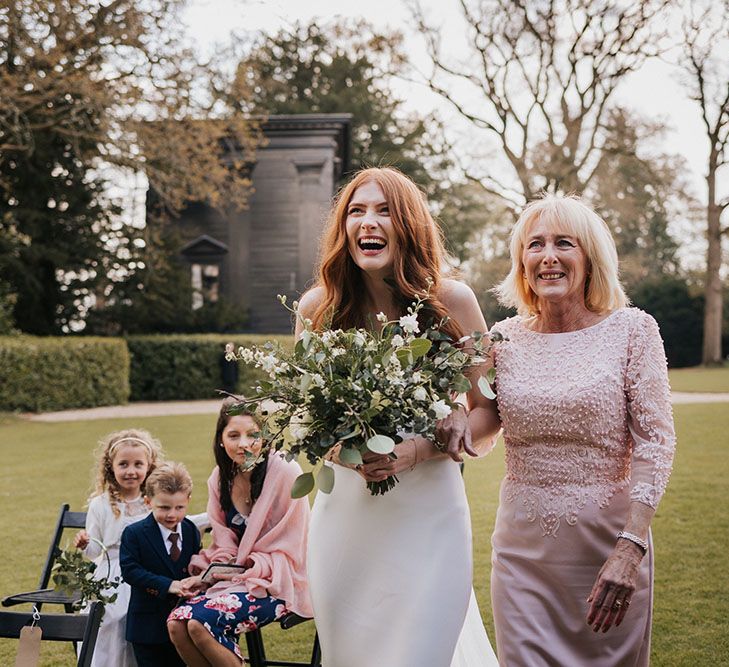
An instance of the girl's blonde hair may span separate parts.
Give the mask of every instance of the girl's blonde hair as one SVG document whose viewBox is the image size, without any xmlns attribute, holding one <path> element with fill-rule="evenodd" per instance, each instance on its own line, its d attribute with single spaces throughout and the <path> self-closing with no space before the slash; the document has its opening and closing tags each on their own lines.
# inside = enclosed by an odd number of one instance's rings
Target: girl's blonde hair
<svg viewBox="0 0 729 667">
<path fill-rule="evenodd" d="M 531 289 L 524 275 L 525 271 L 522 256 L 528 235 L 534 223 L 542 221 L 557 231 L 576 238 L 586 257 L 585 306 L 595 313 L 606 313 L 628 305 L 629 301 L 619 280 L 618 258 L 615 243 L 607 224 L 595 211 L 581 201 L 578 196 L 549 194 L 528 204 L 522 212 L 511 233 L 510 245 L 511 269 L 505 279 L 493 289 L 501 304 L 510 307 L 515 307 L 521 316 L 532 316 L 540 313 L 537 296 Z"/>
<path fill-rule="evenodd" d="M 97 461 L 94 484 L 95 488 L 91 498 L 108 493 L 113 513 L 118 518 L 121 514 L 119 504 L 121 500 L 120 489 L 113 473 L 113 459 L 121 445 L 129 445 L 144 448 L 149 465 L 147 472 L 147 477 L 156 467 L 163 457 L 161 443 L 147 431 L 142 429 L 126 429 L 111 433 L 100 440 L 95 454 Z M 144 494 L 144 483 L 141 490 Z"/>
</svg>

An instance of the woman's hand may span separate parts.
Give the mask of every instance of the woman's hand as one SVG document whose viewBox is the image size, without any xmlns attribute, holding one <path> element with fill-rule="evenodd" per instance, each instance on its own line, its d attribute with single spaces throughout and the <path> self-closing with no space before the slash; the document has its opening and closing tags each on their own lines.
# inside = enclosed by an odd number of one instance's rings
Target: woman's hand
<svg viewBox="0 0 729 667">
<path fill-rule="evenodd" d="M 446 446 L 444 452 L 457 462 L 462 462 L 461 453 L 465 451 L 468 455 L 475 457 L 479 455 L 472 446 L 472 441 L 471 432 L 468 420 L 467 412 L 464 406 L 459 406 L 459 408 L 452 411 L 449 416 L 437 422 L 436 427 L 436 442 Z"/>
<path fill-rule="evenodd" d="M 82 529 L 76 533 L 73 540 L 73 544 L 75 548 L 83 550 L 87 547 L 90 541 L 90 537 L 86 530 Z"/>
<path fill-rule="evenodd" d="M 388 455 L 369 453 L 363 455 L 364 463 L 353 467 L 367 482 L 375 482 L 384 481 L 387 477 L 396 475 L 404 470 L 412 469 L 418 461 L 418 442 L 414 439 L 409 439 L 396 444 L 394 450 L 397 458 L 395 459 Z"/>
<path fill-rule="evenodd" d="M 626 614 L 633 594 L 635 590 L 639 567 L 643 554 L 639 547 L 629 542 L 620 541 L 616 546 L 613 552 L 600 570 L 599 574 L 587 601 L 590 605 L 587 616 L 587 622 L 595 632 L 601 631 L 606 632 L 614 625 L 619 626 Z"/>
<path fill-rule="evenodd" d="M 183 597 L 191 597 L 200 592 L 206 590 L 210 585 L 201 581 L 201 576 L 191 576 L 179 581 L 179 588 L 180 592 L 177 594 Z"/>
</svg>

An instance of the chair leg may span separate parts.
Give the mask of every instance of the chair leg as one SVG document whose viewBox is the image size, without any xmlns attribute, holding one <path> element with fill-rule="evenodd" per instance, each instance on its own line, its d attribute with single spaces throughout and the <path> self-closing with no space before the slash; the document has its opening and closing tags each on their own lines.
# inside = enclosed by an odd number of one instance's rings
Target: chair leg
<svg viewBox="0 0 729 667">
<path fill-rule="evenodd" d="M 256 630 L 245 633 L 248 656 L 248 661 L 251 667 L 266 667 L 267 665 L 262 636 L 260 630 Z"/>
<path fill-rule="evenodd" d="M 320 645 L 318 637 L 318 632 L 315 633 L 314 641 L 312 651 L 311 664 L 310 662 L 311 667 L 321 667 L 321 652 Z"/>
</svg>

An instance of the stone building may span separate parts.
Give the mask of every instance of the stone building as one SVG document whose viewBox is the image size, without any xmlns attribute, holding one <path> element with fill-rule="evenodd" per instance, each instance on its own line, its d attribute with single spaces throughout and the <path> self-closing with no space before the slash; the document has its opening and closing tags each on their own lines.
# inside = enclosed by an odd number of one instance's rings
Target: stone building
<svg viewBox="0 0 729 667">
<path fill-rule="evenodd" d="M 271 115 L 262 127 L 267 143 L 258 149 L 252 172 L 253 192 L 247 210 L 226 214 L 202 204 L 192 204 L 185 210 L 177 224 L 184 241 L 180 252 L 190 267 L 193 290 L 192 309 L 222 298 L 248 310 L 248 331 L 270 333 L 291 331 L 290 314 L 278 303 L 277 294 L 286 294 L 290 301 L 299 296 L 311 282 L 323 226 L 337 182 L 349 168 L 350 144 L 350 114 Z"/>
</svg>

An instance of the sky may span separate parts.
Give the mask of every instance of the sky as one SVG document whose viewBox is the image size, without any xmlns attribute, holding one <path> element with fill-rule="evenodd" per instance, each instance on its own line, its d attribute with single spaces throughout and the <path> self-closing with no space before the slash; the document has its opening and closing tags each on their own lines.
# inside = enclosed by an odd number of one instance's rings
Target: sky
<svg viewBox="0 0 729 667">
<path fill-rule="evenodd" d="M 400 30 L 405 34 L 408 51 L 416 62 L 427 62 L 421 40 L 408 29 L 412 22 L 404 0 L 370 0 L 366 2 L 345 0 L 192 0 L 182 18 L 188 24 L 188 33 L 203 53 L 210 53 L 217 43 L 226 42 L 232 30 L 241 35 L 262 30 L 272 32 L 300 20 L 315 18 L 329 20 L 339 16 L 352 18 L 363 17 L 378 27 Z M 629 76 L 619 90 L 616 100 L 635 109 L 650 118 L 664 119 L 671 128 L 667 141 L 667 149 L 686 157 L 695 176 L 694 181 L 700 188 L 708 148 L 697 105 L 686 98 L 674 69 L 666 63 L 652 60 L 639 71 Z M 425 0 L 423 4 L 428 12 L 443 29 L 445 40 L 457 45 L 463 41 L 456 0 Z M 423 112 L 440 104 L 425 87 L 399 82 L 408 105 Z"/>
<path fill-rule="evenodd" d="M 305 0 L 191 0 L 183 15 L 189 35 L 203 55 L 213 53 L 216 44 L 227 42 L 232 31 L 244 38 L 260 31 L 274 32 L 297 21 L 307 21 L 311 19 L 330 20 L 340 16 L 351 18 L 363 17 L 377 28 L 402 31 L 405 36 L 407 51 L 414 63 L 425 68 L 427 59 L 422 41 L 411 28 L 412 20 L 405 0 Z M 687 179 L 699 201 L 704 202 L 706 197 L 705 175 L 708 144 L 697 104 L 688 99 L 679 80 L 677 71 L 664 61 L 648 61 L 639 71 L 629 75 L 620 86 L 613 101 L 633 109 L 647 118 L 664 121 L 669 128 L 662 151 L 684 156 L 688 167 Z M 444 42 L 454 54 L 464 48 L 465 39 L 457 0 L 421 0 L 433 23 L 440 26 Z M 425 114 L 435 109 L 446 122 L 458 126 L 455 113 L 423 85 L 402 81 L 394 81 L 393 86 L 408 108 Z M 722 190 L 729 191 L 729 182 Z"/>
</svg>

